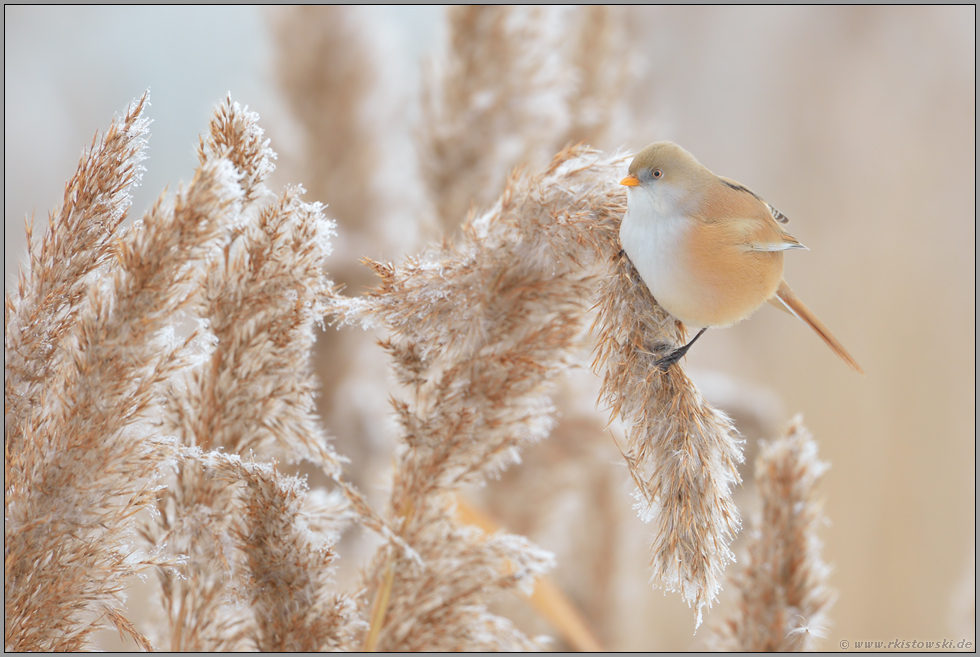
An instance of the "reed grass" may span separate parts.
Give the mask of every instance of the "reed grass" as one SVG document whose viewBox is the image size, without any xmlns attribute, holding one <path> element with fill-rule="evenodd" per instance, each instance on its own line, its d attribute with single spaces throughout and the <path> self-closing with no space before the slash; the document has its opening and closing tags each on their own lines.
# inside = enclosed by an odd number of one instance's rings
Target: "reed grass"
<svg viewBox="0 0 980 657">
<path fill-rule="evenodd" d="M 604 482 L 589 441 L 604 440 L 600 418 L 626 434 L 621 452 L 640 516 L 652 526 L 651 567 L 629 563 L 628 571 L 680 596 L 695 609 L 695 628 L 722 588 L 740 518 L 732 497 L 743 449 L 732 422 L 706 401 L 680 364 L 663 373 L 653 362 L 686 338 L 686 329 L 659 307 L 620 248 L 617 235 L 626 197 L 618 183 L 629 157 L 575 142 L 609 138 L 625 85 L 621 23 L 612 9 L 453 8 L 444 60 L 428 75 L 417 149 L 420 175 L 397 182 L 434 207 L 444 238 L 400 261 L 366 260 L 374 289 L 343 291 L 326 274 L 337 226 L 298 185 L 272 189 L 275 154 L 254 113 L 228 98 L 214 110 L 192 180 L 127 227 L 129 191 L 139 178 L 148 132 L 147 97 L 134 102 L 85 153 L 44 236 L 34 243 L 17 285 L 5 296 L 5 647 L 9 650 L 93 649 L 96 630 L 114 628 L 136 647 L 178 650 L 537 650 L 547 643 L 500 610 L 501 595 L 531 591 L 556 558 L 521 534 L 481 530 L 460 520 L 456 500 L 519 466 L 522 455 L 546 440 L 574 440 L 584 479 Z M 337 203 L 342 231 L 384 232 L 387 201 L 365 204 L 385 153 L 363 123 L 365 102 L 379 94 L 370 67 L 349 52 L 371 52 L 370 33 L 347 10 L 301 9 L 278 16 L 278 74 L 289 104 L 312 141 L 303 165 L 319 200 Z M 766 529 L 738 583 L 739 609 L 714 635 L 722 646 L 740 649 L 811 649 L 831 598 L 813 529 L 821 518 L 810 492 L 822 471 L 811 438 L 796 424 L 788 436 L 763 450 L 758 473 Z M 394 377 L 357 388 L 372 401 L 350 411 L 348 418 L 389 400 L 395 424 L 389 481 L 379 502 L 353 485 L 369 446 L 348 461 L 335 452 L 315 408 L 318 385 L 311 362 L 317 323 L 363 326 L 380 345 L 325 349 L 332 395 L 356 379 L 354 352 L 368 347 L 386 355 Z M 325 422 L 349 444 L 373 444 L 367 420 L 333 422 L 336 403 Z M 558 469 L 536 455 L 519 486 L 553 487 Z M 158 585 L 137 614 L 125 601 L 134 577 L 152 572 Z M 549 585 L 544 615 L 576 620 L 575 601 Z M 342 537 L 354 526 L 371 531 L 376 541 L 364 555 L 345 554 Z M 590 354 L 599 393 L 569 380 Z M 601 643 L 589 628 L 562 628 L 593 648 Z M 341 586 L 336 574 L 347 558 L 361 573 Z M 613 551 L 607 541 L 595 549 L 606 574 Z M 567 513 L 565 523 L 582 525 L 598 514 Z M 319 477 L 315 486 L 296 474 L 299 466 Z M 567 43 L 556 25 L 574 28 Z"/>
</svg>

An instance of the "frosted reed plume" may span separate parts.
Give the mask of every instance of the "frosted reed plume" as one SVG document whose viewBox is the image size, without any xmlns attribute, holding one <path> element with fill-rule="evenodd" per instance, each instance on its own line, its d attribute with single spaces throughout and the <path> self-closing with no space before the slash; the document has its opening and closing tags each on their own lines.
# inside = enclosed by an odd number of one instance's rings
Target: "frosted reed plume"
<svg viewBox="0 0 980 657">
<path fill-rule="evenodd" d="M 228 99 L 217 110 L 198 155 L 202 165 L 215 158 L 228 157 L 240 172 L 244 204 L 240 216 L 227 226 L 227 243 L 206 262 L 201 302 L 195 309 L 215 339 L 206 362 L 190 372 L 185 382 L 171 386 L 167 407 L 167 419 L 184 443 L 207 449 L 220 448 L 238 453 L 279 454 L 295 460 L 305 458 L 337 474 L 340 467 L 313 415 L 315 384 L 306 359 L 314 341 L 313 328 L 322 313 L 322 302 L 332 284 L 321 273 L 330 250 L 329 237 L 334 233 L 333 223 L 324 218 L 320 204 L 301 201 L 302 188 L 288 187 L 276 197 L 265 186 L 265 179 L 272 170 L 275 155 L 257 124 L 258 116 Z"/>
<path fill-rule="evenodd" d="M 150 121 L 142 116 L 149 99 L 145 96 L 128 108 L 124 118 L 114 120 L 101 140 L 96 135 L 90 148 L 83 154 L 76 172 L 66 186 L 63 204 L 49 217 L 49 228 L 38 243 L 32 242 L 32 222 L 27 225 L 29 261 L 26 271 L 21 270 L 16 292 L 5 294 L 5 444 L 16 450 L 28 412 L 26 408 L 62 355 L 55 345 L 73 324 L 90 284 L 87 276 L 112 258 L 112 245 L 120 224 L 125 218 L 131 201 L 130 190 L 140 180 Z"/>
<path fill-rule="evenodd" d="M 424 191 L 418 181 L 416 159 L 405 110 L 412 93 L 401 59 L 377 15 L 380 10 L 370 7 L 319 6 L 297 8 L 277 7 L 266 10 L 272 19 L 276 79 L 290 113 L 295 143 L 281 147 L 279 173 L 285 171 L 290 179 L 303 181 L 309 197 L 329 203 L 329 214 L 339 225 L 330 266 L 331 279 L 354 295 L 374 285 L 374 274 L 359 261 L 363 257 L 402 259 L 405 253 L 416 252 L 422 233 L 435 222 L 423 220 Z M 368 334 L 357 331 L 334 332 L 316 342 L 313 360 L 321 387 L 317 402 L 325 424 L 336 437 L 336 447 L 357 465 L 346 472 L 351 482 L 361 485 L 376 480 L 390 468 L 390 431 L 384 421 L 388 399 L 380 383 L 385 377 L 385 357 Z"/>
<path fill-rule="evenodd" d="M 310 496 L 304 480 L 280 473 L 274 464 L 243 461 L 240 457 L 210 452 L 192 458 L 214 477 L 237 487 L 241 516 L 234 524 L 234 538 L 244 557 L 240 585 L 253 616 L 245 633 L 253 647 L 263 652 L 278 651 L 300 652 L 355 649 L 354 638 L 363 625 L 357 615 L 357 606 L 350 598 L 336 591 L 331 575 L 336 554 L 333 549 L 339 531 L 352 517 L 346 510 L 346 503 L 336 499 L 322 499 L 318 505 Z"/>
<path fill-rule="evenodd" d="M 145 97 L 109 130 L 99 146 L 86 153 L 44 240 L 32 258 L 17 293 L 5 299 L 5 388 L 12 403 L 5 410 L 5 597 L 5 646 L 12 650 L 70 650 L 84 648 L 91 631 L 110 623 L 145 646 L 147 642 L 118 613 L 124 580 L 155 560 L 132 549 L 132 517 L 152 503 L 163 467 L 172 453 L 172 443 L 154 433 L 145 419 L 164 381 L 183 364 L 181 345 L 166 337 L 173 315 L 193 297 L 191 269 L 220 241 L 224 221 L 242 198 L 233 166 L 221 158 L 201 165 L 189 186 L 171 202 L 161 199 L 132 230 L 119 237 L 119 225 L 128 204 L 127 186 L 134 181 L 147 125 L 140 117 Z"/>
<path fill-rule="evenodd" d="M 484 609 L 488 592 L 527 583 L 548 564 L 548 557 L 519 537 L 484 534 L 455 522 L 451 493 L 514 463 L 521 448 L 545 437 L 553 425 L 550 381 L 566 368 L 569 352 L 581 337 L 583 317 L 592 284 L 590 276 L 598 242 L 609 237 L 622 207 L 623 196 L 614 183 L 619 158 L 608 158 L 585 148 L 561 152 L 542 175 L 512 177 L 499 201 L 487 212 L 465 225 L 457 242 L 429 252 L 398 267 L 374 264 L 382 283 L 377 291 L 362 299 L 338 299 L 336 306 L 346 320 L 386 327 L 392 335 L 386 342 L 405 397 L 393 401 L 403 434 L 395 468 L 390 512 L 399 535 L 418 553 L 421 563 L 389 550 L 378 557 L 365 579 L 375 598 L 366 648 L 382 650 L 424 650 L 534 648 L 535 644 Z"/>
<path fill-rule="evenodd" d="M 276 197 L 264 186 L 275 156 L 257 123 L 258 116 L 228 99 L 218 108 L 199 151 L 201 165 L 226 156 L 238 171 L 244 205 L 226 227 L 226 243 L 207 260 L 201 282 L 202 294 L 194 309 L 214 338 L 204 361 L 170 384 L 164 409 L 166 426 L 186 445 L 233 454 L 307 459 L 335 477 L 340 467 L 313 414 L 315 384 L 307 360 L 323 298 L 331 286 L 321 273 L 333 227 L 322 215 L 321 206 L 300 201 L 301 188 L 288 187 Z M 160 576 L 170 623 L 171 648 L 183 650 L 235 649 L 250 637 L 258 647 L 306 646 L 310 650 L 336 642 L 316 630 L 317 606 L 326 592 L 309 589 L 324 582 L 325 572 L 306 572 L 307 581 L 297 585 L 305 597 L 284 605 L 294 616 L 270 613 L 270 607 L 287 602 L 282 589 L 269 583 L 277 576 L 295 584 L 300 563 L 325 569 L 329 561 L 317 557 L 304 543 L 295 543 L 296 483 L 285 485 L 274 469 L 239 470 L 240 477 L 214 477 L 193 458 L 180 464 L 176 481 L 159 499 L 159 528 L 147 532 L 158 544 L 167 543 L 189 557 L 182 573 L 163 571 Z M 243 552 L 247 596 L 252 600 L 254 625 L 229 604 L 238 559 L 233 547 Z M 243 504 L 248 532 L 236 527 L 235 509 Z M 292 545 L 288 548 L 254 543 L 257 535 Z M 274 562 L 261 558 L 269 549 L 285 550 Z M 232 483 L 246 483 L 240 494 Z"/>
<path fill-rule="evenodd" d="M 755 464 L 756 482 L 762 502 L 761 514 L 750 535 L 747 562 L 733 578 L 737 599 L 731 611 L 722 623 L 718 623 L 710 640 L 720 649 L 739 651 L 812 651 L 822 636 L 828 622 L 827 613 L 836 595 L 826 584 L 830 569 L 821 559 L 821 544 L 816 532 L 826 521 L 816 495 L 816 487 L 829 465 L 818 460 L 816 443 L 798 415 L 791 423 L 783 436 L 762 444 Z"/>
<path fill-rule="evenodd" d="M 542 170 L 554 153 L 571 143 L 600 141 L 623 126 L 617 112 L 625 87 L 621 17 L 618 11 L 604 7 L 549 8 L 470 7 L 447 9 L 448 44 L 425 77 L 423 122 L 420 129 L 419 154 L 432 206 L 437 209 L 445 234 L 454 234 L 468 212 L 480 213 L 500 195 L 510 171 L 518 165 L 532 172 Z M 557 487 L 556 463 L 541 463 L 543 453 L 554 456 L 557 449 L 570 458 L 566 466 L 584 471 L 589 480 L 616 479 L 608 460 L 584 456 L 609 441 L 602 431 L 607 419 L 594 408 L 594 383 L 587 377 L 561 377 L 553 395 L 560 417 L 546 446 L 532 449 L 526 457 L 535 466 L 509 471 L 506 484 L 494 484 L 479 493 L 483 507 L 493 506 L 498 519 L 513 528 L 520 517 L 526 532 L 551 511 L 549 502 L 566 494 L 580 496 L 585 506 L 600 498 L 580 482 Z M 613 532 L 595 530 L 595 524 L 574 545 L 579 554 L 594 548 L 593 563 L 607 559 Z M 585 604 L 594 619 L 610 608 L 597 596 L 590 596 Z M 598 508 L 590 517 L 600 516 L 605 527 L 618 516 Z M 547 491 L 536 505 L 526 505 L 527 495 Z M 588 350 L 577 344 L 568 355 L 576 361 Z M 566 564 L 578 578 L 581 569 Z M 511 507 L 505 503 L 508 495 L 517 503 Z M 567 449 L 573 441 L 584 449 Z"/>
<path fill-rule="evenodd" d="M 608 404 L 614 417 L 621 417 L 626 425 L 626 445 L 622 452 L 637 488 L 635 495 L 640 516 L 654 524 L 652 568 L 654 584 L 678 593 L 697 610 L 696 626 L 701 624 L 703 607 L 712 603 L 720 590 L 725 565 L 734 559 L 729 546 L 741 522 L 732 498 L 732 487 L 740 481 L 736 466 L 743 458 L 734 427 L 726 416 L 708 405 L 681 367 L 675 365 L 664 372 L 654 363 L 666 351 L 684 343 L 685 329 L 658 305 L 628 258 L 620 252 L 612 258 L 612 272 L 600 278 L 598 310 L 594 328 L 599 339 L 594 366 L 603 377 L 601 398 Z M 617 238 L 606 245 L 607 254 L 619 248 Z"/>
</svg>

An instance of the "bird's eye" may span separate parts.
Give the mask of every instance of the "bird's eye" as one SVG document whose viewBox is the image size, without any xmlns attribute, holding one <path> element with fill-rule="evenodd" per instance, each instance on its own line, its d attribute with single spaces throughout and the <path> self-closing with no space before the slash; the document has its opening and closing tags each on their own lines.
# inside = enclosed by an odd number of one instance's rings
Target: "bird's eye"
<svg viewBox="0 0 980 657">
<path fill-rule="evenodd" d="M 654 169 L 651 174 L 654 179 L 659 179 L 663 177 L 663 171 L 660 169 Z"/>
</svg>

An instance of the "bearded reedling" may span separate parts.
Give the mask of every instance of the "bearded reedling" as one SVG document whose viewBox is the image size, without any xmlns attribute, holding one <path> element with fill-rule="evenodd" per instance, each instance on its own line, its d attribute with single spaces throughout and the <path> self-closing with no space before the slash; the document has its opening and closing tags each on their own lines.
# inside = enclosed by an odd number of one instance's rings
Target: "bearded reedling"
<svg viewBox="0 0 980 657">
<path fill-rule="evenodd" d="M 628 187 L 628 208 L 619 231 L 622 246 L 658 303 L 668 312 L 687 326 L 701 329 L 690 342 L 657 361 L 663 371 L 680 359 L 707 328 L 727 327 L 748 317 L 767 300 L 808 324 L 847 365 L 863 375 L 860 366 L 833 335 L 798 298 L 783 279 L 783 251 L 805 247 L 782 228 L 788 219 L 743 185 L 714 174 L 678 145 L 664 140 L 644 148 L 631 162 L 628 175 L 619 183 Z"/>
</svg>

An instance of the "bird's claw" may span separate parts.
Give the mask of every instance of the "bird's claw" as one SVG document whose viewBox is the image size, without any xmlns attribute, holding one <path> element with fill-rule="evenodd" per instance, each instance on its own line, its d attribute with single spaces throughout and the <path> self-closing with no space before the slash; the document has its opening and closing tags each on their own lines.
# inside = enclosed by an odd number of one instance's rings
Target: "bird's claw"
<svg viewBox="0 0 980 657">
<path fill-rule="evenodd" d="M 674 350 L 664 357 L 657 359 L 654 363 L 655 366 L 663 372 L 667 372 L 669 368 L 684 356 L 687 350 L 683 347 Z"/>
</svg>

